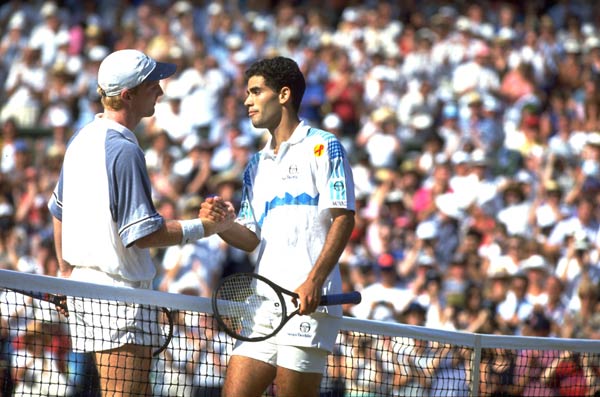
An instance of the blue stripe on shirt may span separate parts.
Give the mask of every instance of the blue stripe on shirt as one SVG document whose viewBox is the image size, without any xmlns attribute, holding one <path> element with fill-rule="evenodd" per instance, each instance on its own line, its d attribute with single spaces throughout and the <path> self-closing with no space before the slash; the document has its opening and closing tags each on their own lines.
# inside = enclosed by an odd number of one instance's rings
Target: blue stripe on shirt
<svg viewBox="0 0 600 397">
<path fill-rule="evenodd" d="M 270 211 L 278 207 L 293 205 L 299 205 L 318 206 L 319 196 L 313 197 L 305 193 L 303 193 L 298 196 L 294 197 L 287 192 L 283 198 L 276 197 L 269 202 L 265 203 L 265 209 L 263 214 L 258 224 L 262 227 L 264 220 Z"/>
</svg>

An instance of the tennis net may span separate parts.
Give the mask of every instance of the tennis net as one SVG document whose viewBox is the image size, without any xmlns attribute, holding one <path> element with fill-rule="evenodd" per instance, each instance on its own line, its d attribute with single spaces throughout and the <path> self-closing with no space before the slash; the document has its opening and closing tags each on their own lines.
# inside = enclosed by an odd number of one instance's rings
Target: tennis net
<svg viewBox="0 0 600 397">
<path fill-rule="evenodd" d="M 150 380 L 152 396 L 219 396 L 234 341 L 219 330 L 213 318 L 210 299 L 155 291 L 112 287 L 10 271 L 0 270 L 0 395 L 65 396 L 101 396 L 93 354 L 80 351 L 84 345 L 102 343 L 108 331 L 128 304 L 143 305 L 138 319 L 146 333 L 141 337 L 154 347 Z M 465 396 L 594 395 L 599 385 L 600 363 L 600 342 L 591 340 L 574 340 L 461 333 L 393 323 L 344 318 L 335 349 L 330 356 L 321 389 L 321 397 L 366 396 Z M 87 310 L 102 314 L 107 319 L 76 330 L 77 335 L 72 335 L 67 319 L 57 311 L 50 299 L 53 295 L 68 296 L 70 317 Z M 265 395 L 276 396 L 276 385 L 272 385 Z"/>
</svg>

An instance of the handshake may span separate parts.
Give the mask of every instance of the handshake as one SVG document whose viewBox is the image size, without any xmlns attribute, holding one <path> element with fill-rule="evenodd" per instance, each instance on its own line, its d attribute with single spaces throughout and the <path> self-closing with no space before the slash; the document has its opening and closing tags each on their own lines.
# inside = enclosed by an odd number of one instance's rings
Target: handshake
<svg viewBox="0 0 600 397">
<path fill-rule="evenodd" d="M 201 207 L 198 213 L 198 217 L 202 220 L 205 236 L 208 236 L 216 233 L 220 233 L 228 229 L 233 225 L 236 218 L 235 208 L 231 202 L 225 201 L 220 196 L 214 196 L 206 199 L 201 205 Z"/>
</svg>

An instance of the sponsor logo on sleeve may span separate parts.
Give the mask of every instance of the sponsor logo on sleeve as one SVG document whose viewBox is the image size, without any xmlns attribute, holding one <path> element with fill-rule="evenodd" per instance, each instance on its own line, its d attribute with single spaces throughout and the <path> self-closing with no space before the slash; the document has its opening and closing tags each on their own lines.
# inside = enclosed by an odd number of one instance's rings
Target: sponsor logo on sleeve
<svg viewBox="0 0 600 397">
<path fill-rule="evenodd" d="M 323 144 L 318 144 L 314 146 L 313 150 L 314 154 L 317 157 L 319 157 L 324 154 L 325 148 Z"/>
</svg>

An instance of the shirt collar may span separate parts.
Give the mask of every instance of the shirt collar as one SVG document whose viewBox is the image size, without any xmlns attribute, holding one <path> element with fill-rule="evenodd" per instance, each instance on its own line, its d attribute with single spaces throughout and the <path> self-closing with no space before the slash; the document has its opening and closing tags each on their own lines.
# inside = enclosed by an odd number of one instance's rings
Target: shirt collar
<svg viewBox="0 0 600 397">
<path fill-rule="evenodd" d="M 310 126 L 302 119 L 293 132 L 289 139 L 281 144 L 280 149 L 281 151 L 281 146 L 287 146 L 296 144 L 301 142 L 309 134 Z M 266 144 L 261 151 L 262 153 L 262 158 L 275 157 L 272 147 L 272 141 L 273 137 L 270 133 L 266 143 Z"/>
<path fill-rule="evenodd" d="M 111 119 L 105 118 L 102 113 L 95 114 L 95 121 L 98 122 L 104 123 L 108 129 L 114 130 L 118 132 L 122 135 L 127 139 L 139 145 L 137 138 L 133 132 L 126 127 Z"/>
</svg>

